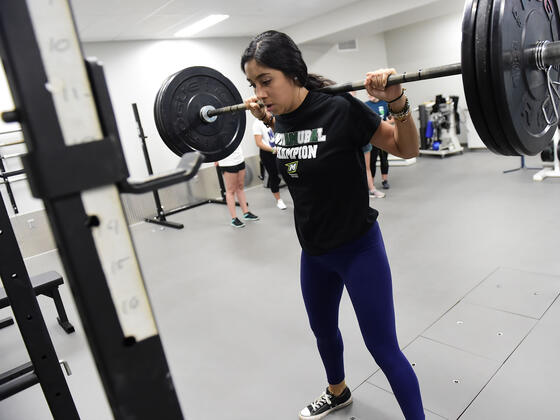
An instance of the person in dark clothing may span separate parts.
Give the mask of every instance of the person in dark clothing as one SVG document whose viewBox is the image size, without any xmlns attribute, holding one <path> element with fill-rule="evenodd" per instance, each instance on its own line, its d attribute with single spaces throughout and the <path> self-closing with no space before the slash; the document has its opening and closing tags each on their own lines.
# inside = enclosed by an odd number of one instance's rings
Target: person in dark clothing
<svg viewBox="0 0 560 420">
<path fill-rule="evenodd" d="M 253 124 L 253 134 L 256 144 L 259 149 L 259 154 L 261 162 L 266 169 L 269 175 L 267 187 L 270 189 L 276 201 L 276 206 L 281 210 L 285 210 L 287 207 L 280 196 L 279 187 L 281 181 L 279 176 L 277 164 L 275 156 L 276 151 L 274 143 L 274 135 L 271 129 L 263 124 L 262 121 L 255 120 Z"/>
<path fill-rule="evenodd" d="M 379 156 L 382 178 L 382 189 L 389 189 L 388 176 L 389 167 L 388 158 L 388 152 L 373 146 L 370 155 L 370 168 L 373 181 L 375 177 L 377 157 Z M 368 101 L 364 102 L 385 121 L 391 121 L 391 117 L 388 108 L 388 103 L 374 96 L 370 95 Z M 381 198 L 385 196 L 385 194 L 376 190 L 374 185 L 374 196 Z"/>
<path fill-rule="evenodd" d="M 353 402 L 350 389 L 346 386 L 343 359 L 343 341 L 338 326 L 338 311 L 343 288 L 347 288 L 367 348 L 388 379 L 405 417 L 410 420 L 425 419 L 418 381 L 413 369 L 399 348 L 396 332 L 390 269 L 377 218 L 378 212 L 369 206 L 363 147 L 370 143 L 397 156 L 408 158 L 418 155 L 418 132 L 410 113 L 410 105 L 400 85 L 386 87 L 387 77 L 396 72 L 392 68 L 366 73 L 365 86 L 369 93 L 390 103 L 389 112 L 395 116 L 396 124 L 392 126 L 384 121 L 361 101 L 348 94 L 329 94 L 316 91 L 327 82 L 324 78 L 309 73 L 299 49 L 290 37 L 278 31 L 267 31 L 253 38 L 242 56 L 241 67 L 256 94 L 244 102 L 252 114 L 274 130 L 276 154 L 281 174 L 293 198 L 296 231 L 301 247 L 300 278 L 303 297 L 309 320 L 327 376 L 328 386 L 320 396 L 300 411 L 301 420 L 316 420 Z"/>
</svg>

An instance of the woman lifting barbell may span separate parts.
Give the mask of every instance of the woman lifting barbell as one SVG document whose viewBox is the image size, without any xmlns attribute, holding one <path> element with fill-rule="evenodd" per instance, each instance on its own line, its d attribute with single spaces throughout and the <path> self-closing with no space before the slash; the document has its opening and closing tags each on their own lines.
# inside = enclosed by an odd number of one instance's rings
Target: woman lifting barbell
<svg viewBox="0 0 560 420">
<path fill-rule="evenodd" d="M 255 117 L 274 129 L 278 163 L 283 177 L 293 198 L 296 231 L 301 245 L 301 288 L 311 328 L 315 336 L 329 384 L 325 392 L 300 412 L 300 420 L 318 419 L 352 402 L 351 392 L 345 383 L 342 336 L 338 328 L 338 309 L 344 285 L 354 307 L 366 346 L 386 376 L 406 419 L 423 419 L 424 415 L 418 382 L 412 367 L 399 348 L 396 334 L 391 274 L 380 230 L 376 220 L 378 212 L 370 207 L 362 146 L 370 143 L 399 157 L 410 158 L 418 155 L 418 137 L 408 101 L 400 84 L 385 88 L 388 75 L 396 73 L 392 68 L 368 73 L 365 80 L 368 93 L 388 102 L 396 123 L 394 127 L 383 121 L 364 104 L 349 94 L 335 95 L 314 91 L 325 83 L 322 77 L 310 74 L 298 48 L 288 35 L 274 31 L 267 31 L 253 38 L 242 57 L 241 66 L 256 94 L 244 102 Z"/>
</svg>

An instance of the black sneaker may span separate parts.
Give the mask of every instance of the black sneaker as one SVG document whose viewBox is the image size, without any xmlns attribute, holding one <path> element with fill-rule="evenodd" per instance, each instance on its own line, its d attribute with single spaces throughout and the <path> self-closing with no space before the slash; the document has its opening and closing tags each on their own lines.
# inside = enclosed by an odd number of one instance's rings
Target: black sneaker
<svg viewBox="0 0 560 420">
<path fill-rule="evenodd" d="M 259 220 L 259 217 L 255 215 L 250 212 L 248 212 L 244 214 L 243 217 L 244 220 L 255 221 Z"/>
<path fill-rule="evenodd" d="M 382 181 L 382 188 L 385 189 L 389 189 L 390 187 L 390 186 L 387 180 L 383 180 L 385 181 Z"/>
<path fill-rule="evenodd" d="M 232 226 L 236 228 L 240 228 L 245 227 L 245 224 L 236 217 L 231 220 L 231 226 Z"/>
<path fill-rule="evenodd" d="M 299 415 L 299 420 L 317 420 L 326 416 L 330 413 L 347 406 L 352 403 L 352 399 L 351 392 L 347 386 L 339 396 L 334 396 L 328 389 L 316 400 L 302 410 Z"/>
</svg>

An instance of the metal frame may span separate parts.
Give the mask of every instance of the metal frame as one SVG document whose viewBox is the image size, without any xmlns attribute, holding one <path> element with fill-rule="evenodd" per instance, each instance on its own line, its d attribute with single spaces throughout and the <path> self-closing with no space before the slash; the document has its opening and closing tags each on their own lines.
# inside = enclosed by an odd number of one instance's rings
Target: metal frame
<svg viewBox="0 0 560 420">
<path fill-rule="evenodd" d="M 0 3 L 0 33 L 3 60 L 17 111 L 7 118 L 14 122 L 14 114 L 21 124 L 28 152 L 23 161 L 33 194 L 43 199 L 85 333 L 115 419 L 183 419 L 181 409 L 155 323 L 117 191 L 116 185 L 127 185 L 140 191 L 143 187 L 126 184 L 128 174 L 102 69 L 94 63 L 87 64 L 89 82 L 79 85 L 81 90 L 70 90 L 75 96 L 68 99 L 88 108 L 88 115 L 99 121 L 102 139 L 83 131 L 83 138 L 77 143 L 66 135 L 68 128 L 59 109 L 61 92 L 51 85 L 46 85 L 49 62 L 44 58 L 57 54 L 70 60 L 77 55 L 83 58 L 75 28 L 67 0 L 52 0 L 48 2 L 36 2 L 17 0 L 5 0 Z M 48 39 L 39 25 L 46 20 L 57 23 L 49 28 L 58 31 L 69 30 L 61 37 Z M 84 73 L 83 59 L 65 65 L 64 72 L 74 75 Z M 100 244 L 113 245 L 124 254 L 111 255 Z M 188 177 L 180 174 L 170 177 L 169 183 Z M 89 90 L 93 95 L 96 109 L 91 109 Z M 57 80 L 70 89 L 72 80 Z"/>
<path fill-rule="evenodd" d="M 560 133 L 557 128 L 557 130 L 554 135 L 553 140 L 553 153 L 554 159 L 552 163 L 552 168 L 546 166 L 548 162 L 543 162 L 543 169 L 533 175 L 533 181 L 542 181 L 546 178 L 560 178 L 560 160 L 558 156 L 558 147 L 560 140 Z M 534 167 L 529 169 L 535 169 Z"/>
<path fill-rule="evenodd" d="M 9 177 L 17 175 L 24 173 L 24 171 L 19 172 L 17 171 L 11 172 L 7 172 L 4 163 L 5 156 L 0 154 L 0 176 L 2 179 L 6 189 L 10 202 L 12 208 L 15 214 L 19 214 L 19 210 L 17 206 L 10 182 Z"/>
<path fill-rule="evenodd" d="M 505 174 L 514 172 L 518 171 L 522 169 L 533 170 L 538 170 L 542 168 L 532 167 L 527 167 L 525 163 L 525 156 L 521 155 L 520 158 L 521 158 L 520 165 L 518 168 L 516 168 L 505 170 L 502 172 Z"/>
<path fill-rule="evenodd" d="M 4 202 L 0 198 L 0 277 L 11 305 L 12 310 L 23 340 L 30 358 L 32 362 L 4 374 L 0 386 L 0 400 L 4 399 L 32 386 L 39 383 L 52 414 L 55 419 L 80 419 L 63 373 L 60 368 L 58 358 L 39 307 L 36 296 L 23 260 Z"/>
<path fill-rule="evenodd" d="M 145 218 L 145 222 L 161 225 L 167 227 L 178 229 L 184 228 L 184 224 L 179 223 L 166 220 L 166 214 L 162 206 L 158 190 L 157 189 L 153 191 L 154 200 L 156 207 L 157 214 L 152 218 Z M 132 107 L 138 131 L 138 136 L 140 139 L 142 145 L 142 149 L 147 169 L 148 175 L 153 175 L 153 169 L 151 163 L 151 161 L 147 147 L 146 140 L 147 136 L 145 135 L 138 110 L 137 104 L 133 102 Z"/>
<path fill-rule="evenodd" d="M 172 215 L 184 211 L 204 205 L 209 204 L 218 204 L 227 205 L 225 194 L 225 185 L 222 174 L 218 166 L 216 168 L 217 176 L 220 188 L 220 199 L 205 199 L 199 202 L 193 204 L 181 206 L 177 208 L 165 212 L 166 216 Z M 241 205 L 236 201 L 235 205 L 238 207 Z"/>
<path fill-rule="evenodd" d="M 225 186 L 223 177 L 218 167 L 216 167 L 217 176 L 219 182 L 221 199 L 208 199 L 189 205 L 184 205 L 166 212 L 163 208 L 159 194 L 157 189 L 153 190 L 154 201 L 156 206 L 156 210 L 157 214 L 153 217 L 144 219 L 146 222 L 161 225 L 167 227 L 178 229 L 182 229 L 184 225 L 180 223 L 170 221 L 165 217 L 187 210 L 207 204 L 221 204 L 226 205 L 225 192 Z M 153 170 L 146 142 L 147 135 L 145 136 L 143 128 L 136 103 L 132 103 L 132 107 L 138 131 L 138 137 L 140 138 L 142 145 L 142 149 L 147 169 L 149 175 L 153 175 Z M 238 202 L 235 206 L 239 206 Z"/>
<path fill-rule="evenodd" d="M 18 173 L 8 172 L 5 167 L 4 160 L 17 157 L 21 157 L 26 153 L 15 153 L 6 155 L 0 152 L 0 184 L 4 184 L 7 191 L 8 195 L 14 214 L 18 214 L 19 210 L 10 184 L 12 182 L 18 181 L 26 178 L 19 178 L 14 180 L 10 180 L 9 177 L 13 176 L 18 175 Z M 0 143 L 0 148 L 7 146 L 12 146 L 18 144 L 22 144 L 25 142 L 22 140 L 16 140 L 10 142 Z M 7 134 L 19 133 L 22 130 L 9 130 L 11 131 L 0 132 L 0 136 Z"/>
</svg>

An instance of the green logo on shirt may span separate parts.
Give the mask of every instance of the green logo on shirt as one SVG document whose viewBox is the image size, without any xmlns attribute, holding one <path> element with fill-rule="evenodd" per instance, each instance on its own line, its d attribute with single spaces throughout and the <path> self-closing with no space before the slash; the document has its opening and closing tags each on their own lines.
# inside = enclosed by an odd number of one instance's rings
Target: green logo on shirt
<svg viewBox="0 0 560 420">
<path fill-rule="evenodd" d="M 298 164 L 300 162 L 296 161 L 294 162 L 286 163 L 285 165 L 287 168 L 287 173 L 291 175 L 296 173 L 297 172 Z"/>
</svg>

